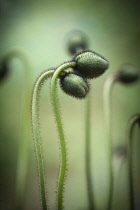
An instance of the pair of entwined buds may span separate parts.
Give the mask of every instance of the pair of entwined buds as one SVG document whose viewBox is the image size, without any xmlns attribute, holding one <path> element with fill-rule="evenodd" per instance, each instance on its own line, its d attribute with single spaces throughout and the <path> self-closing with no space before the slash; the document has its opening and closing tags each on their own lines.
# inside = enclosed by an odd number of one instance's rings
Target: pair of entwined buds
<svg viewBox="0 0 140 210">
<path fill-rule="evenodd" d="M 33 92 L 32 101 L 32 119 L 33 133 L 35 141 L 36 147 L 36 152 L 38 163 L 39 174 L 40 180 L 40 187 L 43 210 L 47 210 L 46 203 L 46 198 L 45 191 L 44 178 L 42 160 L 41 150 L 40 145 L 40 141 L 39 137 L 40 137 L 38 122 L 38 108 L 39 94 L 40 88 L 43 83 L 47 78 L 47 77 L 52 76 L 51 83 L 51 93 L 52 105 L 57 125 L 60 142 L 61 154 L 61 158 L 60 171 L 58 179 L 58 190 L 57 194 L 58 198 L 58 209 L 61 210 L 63 201 L 63 190 L 64 182 L 66 167 L 67 160 L 66 159 L 66 146 L 63 128 L 59 111 L 59 107 L 57 98 L 56 93 L 56 82 L 58 77 L 60 80 L 60 86 L 63 91 L 67 94 L 76 98 L 80 99 L 85 98 L 89 91 L 89 85 L 86 79 L 91 79 L 99 76 L 105 72 L 109 65 L 108 61 L 100 55 L 94 52 L 87 50 L 88 51 L 83 51 L 75 55 L 72 60 L 66 62 L 55 69 L 43 72 L 38 78 L 35 83 Z"/>
<path fill-rule="evenodd" d="M 109 66 L 109 62 L 102 56 L 92 51 L 87 50 L 79 53 L 78 53 L 73 57 L 72 62 L 76 62 L 75 63 L 74 67 L 63 71 L 60 75 L 60 86 L 65 93 L 69 95 L 80 99 L 85 98 L 89 91 L 89 84 L 87 80 L 88 79 L 92 79 L 102 75 Z"/>
</svg>

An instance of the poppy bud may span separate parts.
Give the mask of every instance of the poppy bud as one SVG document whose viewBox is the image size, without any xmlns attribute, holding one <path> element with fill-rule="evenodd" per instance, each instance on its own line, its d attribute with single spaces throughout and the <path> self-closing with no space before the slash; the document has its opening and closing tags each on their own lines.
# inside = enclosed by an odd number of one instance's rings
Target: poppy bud
<svg viewBox="0 0 140 210">
<path fill-rule="evenodd" d="M 86 96 L 89 91 L 89 85 L 86 80 L 85 78 L 84 78 L 80 75 L 76 73 L 71 73 L 72 72 L 68 73 L 64 74 L 66 75 L 60 76 L 60 86 L 63 91 L 67 94 L 74 97 L 81 99 L 86 97 Z"/>
<path fill-rule="evenodd" d="M 122 66 L 120 71 L 118 72 L 117 77 L 118 81 L 119 81 L 125 84 L 132 83 L 138 80 L 140 76 L 140 71 L 137 71 L 139 70 L 135 67 L 131 65 L 127 64 L 126 64 Z"/>
<path fill-rule="evenodd" d="M 73 31 L 68 34 L 67 40 L 67 44 L 68 50 L 72 55 L 78 52 L 78 50 L 86 50 L 88 47 L 88 42 L 85 34 L 81 31 L 75 30 L 77 31 Z"/>
<path fill-rule="evenodd" d="M 5 78 L 9 72 L 9 68 L 8 67 L 7 62 L 3 62 L 1 63 L 0 64 L 0 80 L 1 82 L 4 78 L 5 80 Z"/>
<path fill-rule="evenodd" d="M 74 69 L 84 76 L 85 78 L 89 78 L 90 79 L 95 78 L 103 74 L 108 67 L 109 67 L 109 63 L 105 58 L 98 54 L 94 52 L 90 51 L 83 51 L 85 52 L 78 53 L 78 54 L 74 56 L 73 60 L 76 63 Z"/>
</svg>

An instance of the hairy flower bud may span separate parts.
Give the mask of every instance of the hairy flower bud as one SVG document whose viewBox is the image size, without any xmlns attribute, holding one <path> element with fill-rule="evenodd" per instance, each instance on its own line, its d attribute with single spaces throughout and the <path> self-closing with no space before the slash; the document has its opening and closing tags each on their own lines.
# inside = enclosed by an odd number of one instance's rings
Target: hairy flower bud
<svg viewBox="0 0 140 210">
<path fill-rule="evenodd" d="M 86 80 L 85 78 L 84 78 L 80 75 L 76 73 L 71 73 L 72 72 L 68 73 L 64 74 L 66 75 L 60 76 L 60 86 L 65 93 L 69 95 L 80 99 L 85 98 L 87 94 L 89 91 L 89 85 Z"/>
<path fill-rule="evenodd" d="M 118 81 L 119 81 L 125 84 L 132 83 L 136 81 L 140 78 L 140 70 L 139 72 L 137 68 L 133 66 L 128 64 L 124 64 L 121 68 L 121 70 L 117 73 L 117 77 Z"/>
<path fill-rule="evenodd" d="M 76 65 L 75 65 L 74 69 L 84 76 L 85 78 L 89 78 L 90 79 L 95 78 L 103 74 L 108 67 L 109 67 L 109 63 L 105 58 L 98 54 L 94 52 L 90 51 L 85 51 L 80 53 L 79 53 L 74 56 L 73 61 L 75 61 Z"/>
</svg>

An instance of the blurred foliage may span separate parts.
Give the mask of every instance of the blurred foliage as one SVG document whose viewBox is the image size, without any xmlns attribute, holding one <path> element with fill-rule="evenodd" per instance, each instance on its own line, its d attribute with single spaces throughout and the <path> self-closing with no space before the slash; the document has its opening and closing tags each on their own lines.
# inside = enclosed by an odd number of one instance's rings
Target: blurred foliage
<svg viewBox="0 0 140 210">
<path fill-rule="evenodd" d="M 92 170 L 93 177 L 95 198 L 97 209 L 104 210 L 106 206 L 108 193 L 108 164 L 106 155 L 107 145 L 104 136 L 103 106 L 102 101 L 102 91 L 105 78 L 112 72 L 117 71 L 122 63 L 129 63 L 140 68 L 140 50 L 139 46 L 140 32 L 139 22 L 140 14 L 140 1 L 134 1 L 124 0 L 114 1 L 108 0 L 102 1 L 86 0 L 78 1 L 74 0 L 68 1 L 61 0 L 57 1 L 47 1 L 43 0 L 39 1 L 28 0 L 20 1 L 0 0 L 0 57 L 4 56 L 11 49 L 15 47 L 22 47 L 27 51 L 30 57 L 33 68 L 31 86 L 33 89 L 33 84 L 36 78 L 43 70 L 54 67 L 63 62 L 71 59 L 67 50 L 65 36 L 74 29 L 84 31 L 88 35 L 90 49 L 95 51 L 106 57 L 110 63 L 110 68 L 106 74 L 100 78 L 92 82 L 92 114 L 91 119 L 93 127 L 91 134 L 93 139 L 92 144 Z M 25 68 L 19 60 L 13 58 L 10 65 L 10 73 L 5 80 L 0 85 L 0 139 L 1 143 L 0 150 L 0 181 L 2 200 L 1 209 L 9 209 L 13 205 L 15 186 L 15 175 L 18 151 L 20 126 L 20 114 L 22 99 L 22 87 L 23 75 L 22 70 Z M 84 101 L 78 101 L 66 95 L 58 88 L 59 93 L 62 117 L 67 141 L 68 155 L 68 168 L 65 193 L 64 198 L 64 205 L 66 210 L 87 210 L 87 200 L 84 164 Z M 55 191 L 57 181 L 59 154 L 56 129 L 52 112 L 49 92 L 49 82 L 43 88 L 40 103 L 40 121 L 45 168 L 46 182 L 51 208 L 54 209 Z M 139 100 L 140 83 L 136 83 L 130 86 L 115 84 L 112 97 L 112 135 L 114 143 L 114 147 L 124 145 L 126 124 L 131 115 L 140 111 L 140 98 Z M 120 210 L 129 209 L 127 169 L 126 157 L 121 157 L 115 156 L 114 164 L 115 182 L 114 210 Z M 39 209 L 39 192 L 33 142 L 31 137 L 30 142 L 30 154 L 29 167 L 26 188 L 24 209 Z M 136 143 L 134 152 L 137 163 L 135 177 L 137 210 L 139 207 L 140 180 L 138 174 L 140 174 L 139 161 L 139 144 L 138 140 L 140 130 L 136 129 L 135 139 Z M 119 168 L 122 161 L 125 161 L 120 172 Z"/>
</svg>

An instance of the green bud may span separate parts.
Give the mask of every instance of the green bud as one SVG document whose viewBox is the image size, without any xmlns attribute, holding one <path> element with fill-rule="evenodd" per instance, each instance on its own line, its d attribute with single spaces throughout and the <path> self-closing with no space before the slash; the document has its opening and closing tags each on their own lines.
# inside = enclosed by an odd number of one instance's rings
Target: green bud
<svg viewBox="0 0 140 210">
<path fill-rule="evenodd" d="M 133 66 L 128 64 L 124 64 L 121 68 L 122 69 L 118 72 L 117 77 L 118 81 L 123 82 L 121 83 L 127 84 L 132 83 L 136 81 L 140 78 L 140 70 L 139 72 L 137 68 Z"/>
<path fill-rule="evenodd" d="M 7 63 L 8 62 L 1 62 L 0 65 L 0 81 L 1 81 L 6 78 L 7 74 L 9 73 L 9 69 Z"/>
<path fill-rule="evenodd" d="M 60 76 L 60 86 L 63 91 L 67 94 L 74 97 L 81 99 L 86 97 L 86 96 L 89 91 L 89 85 L 87 81 L 80 75 L 75 73 L 71 73 L 72 72 L 68 73 L 64 74 L 66 75 Z"/>
<path fill-rule="evenodd" d="M 86 52 L 82 52 L 75 55 L 73 59 L 76 63 L 74 69 L 84 76 L 85 78 L 89 78 L 90 79 L 95 78 L 103 74 L 108 67 L 109 67 L 109 63 L 105 58 L 98 54 L 94 52 L 90 51 L 84 51 Z"/>
<path fill-rule="evenodd" d="M 76 53 L 80 50 L 82 50 L 82 51 L 87 49 L 88 47 L 88 43 L 86 35 L 81 31 L 77 30 L 70 32 L 67 37 L 67 46 L 68 50 L 72 55 Z"/>
</svg>

